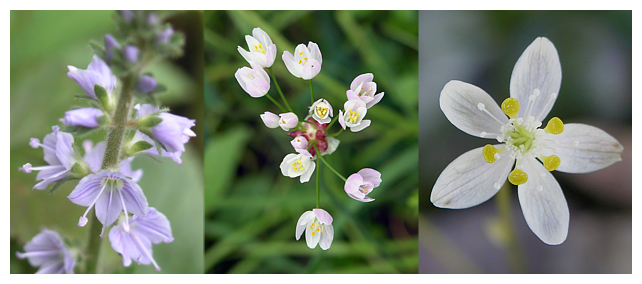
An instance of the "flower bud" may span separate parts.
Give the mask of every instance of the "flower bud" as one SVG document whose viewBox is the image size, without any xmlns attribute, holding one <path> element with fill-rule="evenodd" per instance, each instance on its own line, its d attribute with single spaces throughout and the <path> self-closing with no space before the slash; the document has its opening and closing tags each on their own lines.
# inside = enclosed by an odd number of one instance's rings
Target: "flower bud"
<svg viewBox="0 0 642 284">
<path fill-rule="evenodd" d="M 136 85 L 137 89 L 140 93 L 148 93 L 154 90 L 157 84 L 156 80 L 152 77 L 147 75 L 143 75 L 138 79 L 137 86 Z"/>
</svg>

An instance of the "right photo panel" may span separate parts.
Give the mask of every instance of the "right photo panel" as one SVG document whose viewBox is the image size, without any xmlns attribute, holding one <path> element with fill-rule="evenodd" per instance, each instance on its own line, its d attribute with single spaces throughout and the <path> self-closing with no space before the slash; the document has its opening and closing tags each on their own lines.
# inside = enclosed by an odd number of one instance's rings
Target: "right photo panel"
<svg viewBox="0 0 642 284">
<path fill-rule="evenodd" d="M 419 273 L 632 273 L 632 11 L 419 11 L 419 130 Z"/>
</svg>

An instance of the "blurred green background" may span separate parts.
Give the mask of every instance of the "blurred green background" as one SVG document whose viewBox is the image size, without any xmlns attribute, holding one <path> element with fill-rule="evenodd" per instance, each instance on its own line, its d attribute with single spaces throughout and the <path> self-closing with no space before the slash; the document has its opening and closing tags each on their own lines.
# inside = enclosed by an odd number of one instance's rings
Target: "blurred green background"
<svg viewBox="0 0 642 284">
<path fill-rule="evenodd" d="M 418 176 L 417 116 L 418 28 L 417 11 L 206 11 L 204 15 L 205 93 L 204 209 L 205 213 L 204 233 L 205 239 L 204 270 L 209 273 L 416 273 L 418 264 L 417 245 L 417 200 Z M 269 130 L 258 116 L 266 111 L 281 112 L 266 98 L 253 98 L 243 91 L 234 77 L 237 68 L 249 65 L 237 51 L 237 45 L 247 49 L 245 38 L 256 27 L 260 27 L 269 34 L 278 49 L 273 71 L 290 104 L 301 119 L 310 105 L 310 84 L 288 73 L 281 58 L 284 50 L 292 52 L 297 44 L 312 41 L 318 44 L 323 57 L 321 73 L 313 79 L 315 98 L 325 98 L 332 104 L 336 116 L 346 100 L 346 91 L 354 78 L 363 73 L 372 72 L 379 92 L 386 92 L 383 101 L 368 110 L 367 118 L 372 120 L 372 125 L 357 134 L 347 131 L 337 137 L 342 141 L 336 152 L 325 159 L 346 177 L 367 166 L 381 171 L 383 182 L 369 195 L 377 200 L 371 203 L 361 203 L 349 198 L 343 189 L 344 182 L 325 167 L 321 166 L 321 206 L 333 216 L 335 233 L 331 248 L 326 251 L 308 248 L 303 238 L 297 242 L 294 235 L 297 220 L 303 212 L 316 207 L 315 176 L 307 183 L 301 184 L 298 178 L 292 179 L 282 175 L 278 166 L 286 155 L 294 151 L 289 142 L 292 138 L 279 128 Z M 272 81 L 270 95 L 281 101 Z M 340 129 L 337 124 L 330 133 Z"/>
<path fill-rule="evenodd" d="M 632 11 L 419 11 L 419 66 L 419 140 L 421 147 L 419 154 L 420 197 L 419 240 L 420 273 L 500 273 L 515 272 L 538 273 L 631 273 L 632 269 L 632 157 L 632 106 Z M 437 177 L 447 165 L 464 152 L 485 145 L 489 140 L 471 136 L 459 130 L 448 121 L 439 107 L 439 94 L 447 82 L 454 79 L 473 84 L 483 89 L 499 103 L 509 96 L 509 83 L 514 64 L 529 44 L 538 36 L 544 36 L 553 42 L 558 52 L 562 68 L 562 83 L 558 98 L 546 121 L 555 115 L 566 123 L 584 123 L 601 128 L 616 138 L 624 147 L 622 161 L 596 172 L 584 174 L 553 173 L 560 184 L 568 202 L 570 213 L 570 226 L 567 240 L 559 246 L 549 246 L 540 241 L 529 229 L 522 214 L 515 186 L 510 187 L 512 222 L 516 232 L 522 263 L 510 263 L 504 241 L 506 236 L 499 226 L 497 196 L 475 207 L 462 210 L 437 209 L 430 203 L 430 194 Z"/>
<path fill-rule="evenodd" d="M 114 11 L 11 11 L 10 21 L 11 43 L 10 91 L 11 119 L 10 123 L 11 169 L 10 197 L 11 273 L 32 273 L 37 270 L 29 265 L 26 259 L 20 260 L 15 257 L 15 251 L 23 251 L 22 247 L 44 227 L 56 230 L 71 242 L 84 248 L 88 238 L 88 227 L 81 228 L 76 226 L 78 219 L 87 208 L 70 203 L 67 197 L 77 182 L 70 182 L 61 186 L 54 194 L 31 189 L 35 184 L 36 173 L 27 174 L 17 171 L 18 167 L 28 162 L 36 166 L 45 165 L 42 148 L 32 149 L 28 144 L 30 137 L 42 139 L 72 105 L 87 106 L 83 101 L 74 98 L 84 91 L 72 80 L 66 76 L 68 64 L 85 70 L 92 57 L 89 40 L 103 42 L 104 33 L 116 33 L 116 26 L 112 20 Z M 157 80 L 168 87 L 168 91 L 159 96 L 159 100 L 171 109 L 172 113 L 197 120 L 193 130 L 198 134 L 186 146 L 182 167 L 165 158 L 161 164 L 149 158 L 136 158 L 132 164 L 134 169 L 142 168 L 144 173 L 139 183 L 152 207 L 156 208 L 170 219 L 174 241 L 153 246 L 153 256 L 162 269 L 162 273 L 202 273 L 203 248 L 202 243 L 203 230 L 202 187 L 203 112 L 202 107 L 202 12 L 185 12 L 176 14 L 169 19 L 175 29 L 186 33 L 185 55 L 172 61 L 158 62 L 148 68 Z M 107 235 L 102 242 L 99 273 L 156 273 L 154 266 L 141 266 L 134 262 L 128 270 L 123 267 L 121 257 L 111 249 Z M 95 142 L 105 139 L 103 131 L 88 137 Z"/>
</svg>

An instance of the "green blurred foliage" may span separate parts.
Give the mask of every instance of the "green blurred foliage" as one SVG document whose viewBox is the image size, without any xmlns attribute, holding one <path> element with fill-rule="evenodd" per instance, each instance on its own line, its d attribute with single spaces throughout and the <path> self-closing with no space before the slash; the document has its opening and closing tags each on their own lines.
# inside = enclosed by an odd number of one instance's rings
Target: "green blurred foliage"
<svg viewBox="0 0 642 284">
<path fill-rule="evenodd" d="M 15 258 L 15 251 L 21 251 L 24 244 L 45 228 L 56 230 L 72 244 L 83 249 L 88 239 L 88 227 L 76 227 L 79 218 L 87 208 L 73 204 L 66 197 L 78 182 L 68 182 L 53 192 L 33 190 L 36 173 L 25 174 L 15 169 L 28 162 L 36 166 L 45 165 L 42 149 L 33 149 L 27 145 L 30 137 L 41 139 L 51 131 L 51 127 L 73 106 L 86 106 L 86 102 L 74 98 L 84 92 L 75 82 L 66 76 L 68 64 L 84 70 L 91 60 L 90 39 L 101 43 L 105 33 L 116 33 L 116 27 L 112 20 L 114 11 L 11 11 L 10 120 L 11 168 L 10 199 L 11 273 L 32 273 L 36 271 L 26 261 Z M 168 87 L 168 91 L 159 96 L 159 100 L 171 109 L 172 113 L 196 119 L 196 137 L 190 140 L 182 157 L 183 163 L 180 167 L 169 159 L 162 159 L 161 164 L 150 158 L 136 158 L 132 164 L 133 169 L 143 168 L 144 174 L 139 184 L 144 191 L 150 205 L 166 215 L 171 223 L 174 239 L 173 243 L 154 245 L 154 257 L 164 273 L 201 273 L 203 268 L 202 223 L 202 126 L 202 12 L 186 12 L 173 15 L 169 20 L 176 30 L 184 32 L 188 39 L 185 56 L 172 61 L 155 63 L 147 70 Z M 134 264 L 129 268 L 123 268 L 121 257 L 110 246 L 107 236 L 102 242 L 99 273 L 156 273 L 154 267 Z M 85 138 L 97 142 L 104 139 L 105 131 L 99 131 Z M 84 138 L 76 139 L 76 143 L 83 142 Z"/>
<path fill-rule="evenodd" d="M 417 11 L 208 11 L 204 13 L 205 93 L 205 151 L 204 161 L 205 245 L 204 268 L 207 273 L 416 273 L 418 264 L 417 245 L 417 199 L 418 175 L 417 115 L 418 32 Z M 249 65 L 237 51 L 237 45 L 247 49 L 245 38 L 256 27 L 261 27 L 277 46 L 277 57 L 272 69 L 288 101 L 299 117 L 303 119 L 310 103 L 310 83 L 290 75 L 281 59 L 284 49 L 292 52 L 297 44 L 312 41 L 318 44 L 323 57 L 321 72 L 313 79 L 315 99 L 325 98 L 332 104 L 336 116 L 346 100 L 346 91 L 354 78 L 362 73 L 373 73 L 379 92 L 386 92 L 383 100 L 368 111 L 367 118 L 372 120 L 372 125 L 358 133 L 346 131 L 339 136 L 341 143 L 333 155 L 325 156 L 327 161 L 345 177 L 365 167 L 374 168 L 381 172 L 383 181 L 370 195 L 377 200 L 371 203 L 360 203 L 348 197 L 343 189 L 345 183 L 324 166 L 320 166 L 321 206 L 334 217 L 335 238 L 329 250 L 309 249 L 303 239 L 296 241 L 294 235 L 297 220 L 302 213 L 313 208 L 316 204 L 315 173 L 310 182 L 301 184 L 298 178 L 291 179 L 282 175 L 279 166 L 284 156 L 293 151 L 289 142 L 292 138 L 279 128 L 269 130 L 258 116 L 266 111 L 280 113 L 279 109 L 266 98 L 252 98 L 244 92 L 234 77 L 236 69 Z M 273 81 L 269 92 L 277 101 L 281 101 Z M 337 123 L 330 132 L 341 129 Z"/>
</svg>

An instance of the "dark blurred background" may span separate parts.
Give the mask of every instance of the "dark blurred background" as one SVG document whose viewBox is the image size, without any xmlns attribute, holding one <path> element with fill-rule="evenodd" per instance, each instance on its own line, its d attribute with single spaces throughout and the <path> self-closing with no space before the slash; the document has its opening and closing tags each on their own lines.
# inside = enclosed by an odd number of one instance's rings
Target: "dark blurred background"
<svg viewBox="0 0 642 284">
<path fill-rule="evenodd" d="M 417 247 L 417 156 L 417 77 L 418 27 L 416 11 L 206 11 L 204 15 L 205 69 L 205 153 L 204 157 L 205 247 L 204 268 L 207 273 L 416 273 L 418 264 Z M 371 203 L 360 203 L 348 197 L 343 189 L 344 183 L 325 166 L 321 166 L 321 206 L 333 216 L 335 233 L 331 248 L 326 251 L 308 248 L 303 238 L 297 242 L 294 235 L 297 220 L 302 213 L 316 206 L 315 176 L 307 183 L 301 184 L 298 178 L 291 179 L 282 175 L 278 166 L 286 155 L 293 152 L 289 137 L 282 129 L 268 129 L 258 116 L 266 111 L 280 113 L 279 109 L 266 98 L 253 98 L 243 91 L 234 77 L 236 69 L 249 65 L 237 51 L 237 45 L 247 49 L 245 38 L 257 26 L 268 33 L 277 47 L 277 57 L 272 68 L 289 103 L 301 120 L 310 105 L 310 83 L 294 77 L 287 71 L 281 57 L 285 49 L 292 52 L 297 44 L 312 41 L 318 44 L 323 57 L 321 72 L 313 79 L 315 98 L 325 98 L 331 103 L 336 116 L 346 100 L 346 91 L 355 77 L 364 73 L 372 72 L 379 92 L 386 92 L 383 101 L 368 110 L 367 117 L 373 124 L 359 133 L 346 131 L 339 136 L 341 143 L 335 153 L 325 157 L 330 164 L 346 177 L 366 166 L 381 171 L 383 182 L 369 195 L 377 200 Z M 272 97 L 281 101 L 273 81 L 270 92 Z M 330 133 L 340 129 L 337 124 Z"/>
<path fill-rule="evenodd" d="M 41 140 L 72 106 L 86 106 L 85 101 L 74 99 L 84 91 L 72 80 L 66 76 L 68 64 L 85 70 L 93 55 L 89 43 L 90 39 L 102 43 L 106 33 L 116 33 L 116 26 L 113 21 L 114 11 L 11 11 L 11 65 L 10 70 L 11 138 L 11 186 L 10 191 L 11 273 L 32 273 L 36 271 L 26 261 L 15 258 L 15 251 L 23 251 L 24 244 L 46 227 L 57 231 L 75 245 L 84 248 L 88 238 L 88 227 L 77 227 L 78 219 L 87 208 L 70 203 L 67 196 L 78 182 L 67 182 L 55 192 L 32 190 L 37 173 L 25 174 L 16 170 L 28 161 L 34 166 L 45 165 L 42 148 L 33 149 L 27 144 L 32 136 Z M 182 156 L 183 164 L 179 166 L 169 159 L 162 159 L 162 164 L 148 158 L 136 158 L 132 164 L 133 169 L 142 168 L 144 173 L 139 183 L 151 205 L 166 215 L 171 224 L 174 241 L 153 246 L 153 256 L 164 273 L 202 273 L 203 248 L 202 243 L 202 191 L 203 145 L 202 70 L 203 52 L 202 11 L 176 12 L 169 19 L 175 29 L 186 34 L 185 55 L 179 58 L 155 63 L 146 69 L 169 90 L 158 96 L 160 102 L 169 107 L 172 113 L 196 120 L 196 126 L 191 129 L 198 134 L 186 146 L 186 151 Z M 99 273 L 156 273 L 154 267 L 133 263 L 128 270 L 123 267 L 121 256 L 113 251 L 106 236 L 102 242 Z M 106 133 L 100 132 L 87 137 L 95 142 L 103 140 Z M 85 139 L 76 139 L 77 144 Z"/>
<path fill-rule="evenodd" d="M 419 158 L 420 196 L 419 273 L 504 273 L 515 272 L 508 261 L 502 233 L 498 228 L 497 196 L 475 207 L 463 210 L 437 209 L 430 201 L 431 190 L 441 171 L 458 156 L 471 149 L 483 146 L 488 140 L 467 135 L 449 122 L 439 107 L 439 93 L 449 80 L 456 79 L 478 86 L 488 93 L 499 103 L 509 96 L 510 75 L 516 61 L 529 44 L 538 36 L 545 36 L 553 42 L 558 52 L 562 68 L 562 83 L 558 98 L 548 117 L 558 116 L 566 123 L 584 123 L 601 128 L 616 138 L 624 147 L 622 161 L 602 170 L 586 174 L 553 173 L 562 188 L 570 209 L 570 226 L 567 240 L 559 246 L 547 246 L 531 232 L 524 220 L 518 200 L 516 187 L 511 187 L 512 217 L 525 273 L 632 273 L 632 191 L 631 148 L 632 102 L 632 11 L 419 11 L 419 17 L 419 126 Z"/>
</svg>

